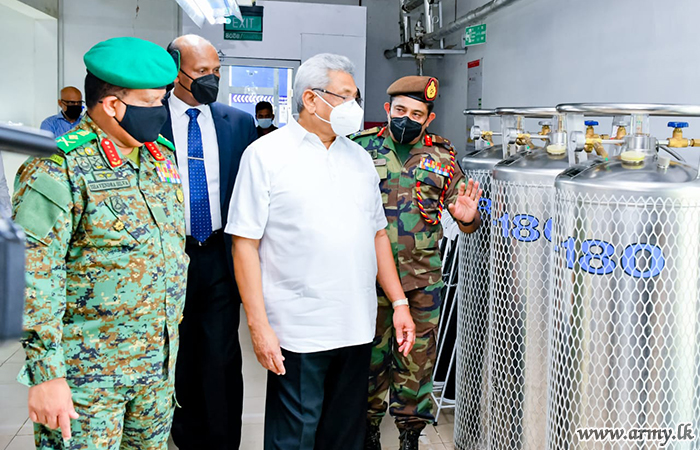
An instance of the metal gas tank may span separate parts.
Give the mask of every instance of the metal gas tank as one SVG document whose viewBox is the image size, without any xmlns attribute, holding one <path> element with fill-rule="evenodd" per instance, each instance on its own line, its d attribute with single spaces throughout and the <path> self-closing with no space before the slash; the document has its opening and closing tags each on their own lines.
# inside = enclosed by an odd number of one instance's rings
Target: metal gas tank
<svg viewBox="0 0 700 450">
<path fill-rule="evenodd" d="M 546 423 L 544 419 L 547 406 L 547 355 L 552 213 L 554 198 L 554 185 L 557 175 L 569 167 L 569 160 L 560 146 L 549 151 L 541 148 L 524 151 L 503 160 L 494 167 L 491 195 L 490 317 L 489 351 L 490 357 L 489 380 L 489 433 L 488 448 L 501 450 L 542 450 L 546 443 Z"/>
<path fill-rule="evenodd" d="M 483 192 L 479 208 L 483 224 L 475 233 L 461 235 L 459 241 L 459 296 L 458 311 L 456 400 L 454 436 L 456 447 L 462 450 L 475 450 L 484 448 L 486 437 L 485 426 L 486 422 L 487 382 L 488 355 L 487 353 L 490 259 L 490 250 L 491 230 L 489 226 L 491 214 L 491 175 L 493 167 L 504 158 L 501 145 L 491 145 L 485 148 L 472 148 L 462 160 L 462 168 L 466 178 L 478 181 Z"/>
<path fill-rule="evenodd" d="M 670 430 L 678 438 L 681 424 L 692 424 L 694 435 L 700 422 L 700 263 L 700 185 L 696 168 L 648 155 L 631 164 L 619 157 L 570 168 L 557 177 L 553 237 L 554 246 L 549 370 L 550 377 L 547 448 L 551 450 L 586 449 L 634 449 L 660 448 L 663 440 L 627 438 L 606 442 L 584 435 L 588 428 L 610 429 L 623 433 L 641 429 Z M 670 449 L 700 449 L 699 441 L 670 441 Z"/>
</svg>

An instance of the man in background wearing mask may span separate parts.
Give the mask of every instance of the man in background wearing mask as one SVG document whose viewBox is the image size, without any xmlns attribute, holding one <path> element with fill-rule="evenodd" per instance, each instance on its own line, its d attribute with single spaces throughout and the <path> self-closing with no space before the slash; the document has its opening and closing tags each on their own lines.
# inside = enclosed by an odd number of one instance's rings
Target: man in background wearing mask
<svg viewBox="0 0 700 450">
<path fill-rule="evenodd" d="M 109 39 L 96 45 L 85 54 L 84 61 L 88 72 L 85 81 L 87 112 L 74 131 L 56 139 L 58 151 L 49 158 L 30 158 L 18 171 L 14 201 L 14 220 L 26 231 L 26 290 L 23 345 L 27 358 L 17 380 L 29 387 L 28 407 L 37 449 L 81 449 L 130 448 L 166 450 L 174 406 L 174 371 L 178 345 L 178 325 L 184 305 L 188 258 L 185 253 L 183 198 L 172 145 L 158 134 L 168 114 L 162 104 L 165 88 L 177 76 L 177 69 L 167 51 L 153 43 L 130 37 Z"/>
<path fill-rule="evenodd" d="M 393 343 L 392 309 L 385 293 L 380 289 L 376 332 L 372 353 L 369 386 L 368 422 L 365 443 L 365 450 L 381 450 L 379 426 L 388 406 L 384 399 L 390 393 L 390 411 L 400 432 L 400 450 L 418 450 L 418 439 L 423 428 L 434 421 L 432 410 L 432 373 L 436 357 L 436 332 L 440 315 L 442 279 L 439 245 L 443 232 L 440 220 L 446 205 L 462 232 L 473 233 L 481 223 L 477 207 L 481 192 L 471 179 L 465 186 L 463 173 L 456 162 L 454 149 L 446 139 L 426 132 L 435 117 L 433 109 L 438 92 L 438 79 L 409 75 L 398 80 L 386 90 L 391 100 L 384 105 L 389 126 L 371 129 L 350 136 L 371 154 L 378 175 L 384 210 L 388 221 L 387 233 L 391 241 L 394 258 L 416 327 L 416 344 L 409 355 L 402 354 Z"/>
<path fill-rule="evenodd" d="M 257 103 L 255 108 L 256 116 L 256 120 L 258 123 L 257 132 L 259 138 L 270 133 L 278 128 L 273 124 L 274 118 L 273 108 L 272 104 L 266 101 L 262 101 Z"/>
<path fill-rule="evenodd" d="M 399 350 L 408 353 L 413 345 L 414 327 L 393 261 L 378 186 L 379 180 L 365 151 L 344 136 L 360 129 L 364 114 L 356 100 L 360 95 L 353 78 L 354 65 L 344 56 L 320 53 L 301 64 L 294 85 L 298 122 L 293 121 L 271 135 L 252 144 L 242 157 L 240 176 L 233 193 L 226 231 L 234 235 L 234 266 L 257 360 L 268 370 L 265 421 L 265 450 L 362 450 L 364 435 L 367 381 L 377 304 L 375 285 L 377 280 L 395 305 L 394 325 Z"/>
<path fill-rule="evenodd" d="M 60 96 L 58 100 L 58 104 L 61 110 L 58 114 L 48 117 L 41 124 L 39 128 L 52 132 L 56 138 L 66 133 L 75 127 L 79 121 L 83 110 L 82 94 L 78 89 L 72 86 L 66 86 L 60 92 Z"/>
<path fill-rule="evenodd" d="M 180 450 L 209 448 L 225 450 L 239 449 L 243 402 L 242 356 L 238 336 L 240 301 L 233 273 L 230 236 L 224 234 L 223 229 L 241 156 L 245 148 L 257 138 L 253 117 L 249 114 L 217 102 L 220 64 L 217 51 L 207 40 L 195 35 L 177 37 L 167 48 L 179 67 L 179 72 L 167 101 L 169 117 L 161 133 L 174 142 L 185 197 L 186 251 L 190 257 L 184 318 L 180 326 L 181 340 L 176 377 L 177 398 L 180 405 L 174 416 L 172 436 Z"/>
</svg>

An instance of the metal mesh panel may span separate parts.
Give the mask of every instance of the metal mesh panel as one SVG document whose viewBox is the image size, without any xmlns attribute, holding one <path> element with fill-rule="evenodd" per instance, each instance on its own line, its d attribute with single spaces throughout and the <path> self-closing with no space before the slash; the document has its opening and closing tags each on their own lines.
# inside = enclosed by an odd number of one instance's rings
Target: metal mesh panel
<svg viewBox="0 0 700 450">
<path fill-rule="evenodd" d="M 551 224 L 550 213 L 553 204 L 554 184 L 519 183 L 495 179 L 492 190 L 491 283 L 489 347 L 488 448 L 508 450 L 542 450 L 546 444 L 547 340 Z"/>
<path fill-rule="evenodd" d="M 597 195 L 558 190 L 555 203 L 552 303 L 549 368 L 550 380 L 547 421 L 547 449 L 552 450 L 588 449 L 642 450 L 661 448 L 683 450 L 700 448 L 700 440 L 671 441 L 663 448 L 662 440 L 640 435 L 639 430 L 670 429 L 678 437 L 680 424 L 689 423 L 697 435 L 700 418 L 700 202 L 695 200 L 644 198 L 615 195 Z M 582 435 L 594 427 L 599 429 L 596 434 Z M 615 437 L 606 429 L 615 431 Z"/>
<path fill-rule="evenodd" d="M 457 356 L 456 401 L 454 434 L 456 447 L 461 450 L 474 450 L 484 448 L 486 437 L 485 433 L 486 415 L 486 386 L 489 284 L 489 252 L 491 231 L 488 225 L 490 218 L 490 202 L 491 172 L 483 170 L 466 170 L 465 176 L 479 182 L 483 191 L 480 207 L 480 211 L 484 225 L 472 234 L 462 234 L 459 240 L 459 262 Z"/>
</svg>

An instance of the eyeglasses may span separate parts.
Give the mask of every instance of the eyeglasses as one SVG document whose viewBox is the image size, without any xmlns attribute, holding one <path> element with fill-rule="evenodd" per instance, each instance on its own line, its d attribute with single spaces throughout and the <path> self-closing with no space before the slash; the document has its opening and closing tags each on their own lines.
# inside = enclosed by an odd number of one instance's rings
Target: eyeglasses
<svg viewBox="0 0 700 450">
<path fill-rule="evenodd" d="M 357 91 L 354 97 L 352 96 L 343 96 L 329 91 L 324 89 L 318 88 L 314 88 L 311 90 L 317 91 L 337 97 L 342 99 L 344 103 L 349 101 L 354 100 L 358 103 L 359 106 L 362 106 L 362 98 L 359 89 Z"/>
<path fill-rule="evenodd" d="M 68 106 L 80 106 L 84 104 L 84 101 L 73 101 L 61 99 L 59 100 Z"/>
</svg>

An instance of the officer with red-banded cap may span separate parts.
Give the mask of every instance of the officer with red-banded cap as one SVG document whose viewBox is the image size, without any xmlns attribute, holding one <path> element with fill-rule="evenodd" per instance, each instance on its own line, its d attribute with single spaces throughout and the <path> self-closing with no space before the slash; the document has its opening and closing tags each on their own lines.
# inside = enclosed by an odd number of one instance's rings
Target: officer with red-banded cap
<svg viewBox="0 0 700 450">
<path fill-rule="evenodd" d="M 18 379 L 29 388 L 28 407 L 37 449 L 166 449 L 174 408 L 174 371 L 179 339 L 178 326 L 184 305 L 188 258 L 185 252 L 184 197 L 175 163 L 172 144 L 158 134 L 168 116 L 162 101 L 166 87 L 177 77 L 177 67 L 170 55 L 157 44 L 126 36 L 98 43 L 83 57 L 86 67 L 85 90 L 87 113 L 74 130 L 57 139 L 57 151 L 52 157 L 31 159 L 18 171 L 14 201 L 14 219 L 26 232 L 26 290 L 23 345 L 27 357 Z"/>
<path fill-rule="evenodd" d="M 433 109 L 439 86 L 437 78 L 418 76 L 407 76 L 396 81 L 386 90 L 391 100 L 384 105 L 389 125 L 356 133 L 351 138 L 370 152 L 380 179 L 380 188 L 388 224 L 387 229 L 398 271 L 416 327 L 416 343 L 407 357 L 398 352 L 393 338 L 392 305 L 380 290 L 374 346 L 372 352 L 369 388 L 368 421 L 365 442 L 365 450 L 380 450 L 379 425 L 388 407 L 399 429 L 401 450 L 418 450 L 418 439 L 423 428 L 434 421 L 431 396 L 432 386 L 431 377 L 436 357 L 436 334 L 440 315 L 442 279 L 439 243 L 443 234 L 441 219 L 444 209 L 448 210 L 464 233 L 474 232 L 481 224 L 477 207 L 481 194 L 478 184 L 470 180 L 465 184 L 464 176 L 455 159 L 455 150 L 447 139 L 427 132 L 427 128 L 435 118 Z M 384 400 L 390 392 L 390 406 Z"/>
</svg>

